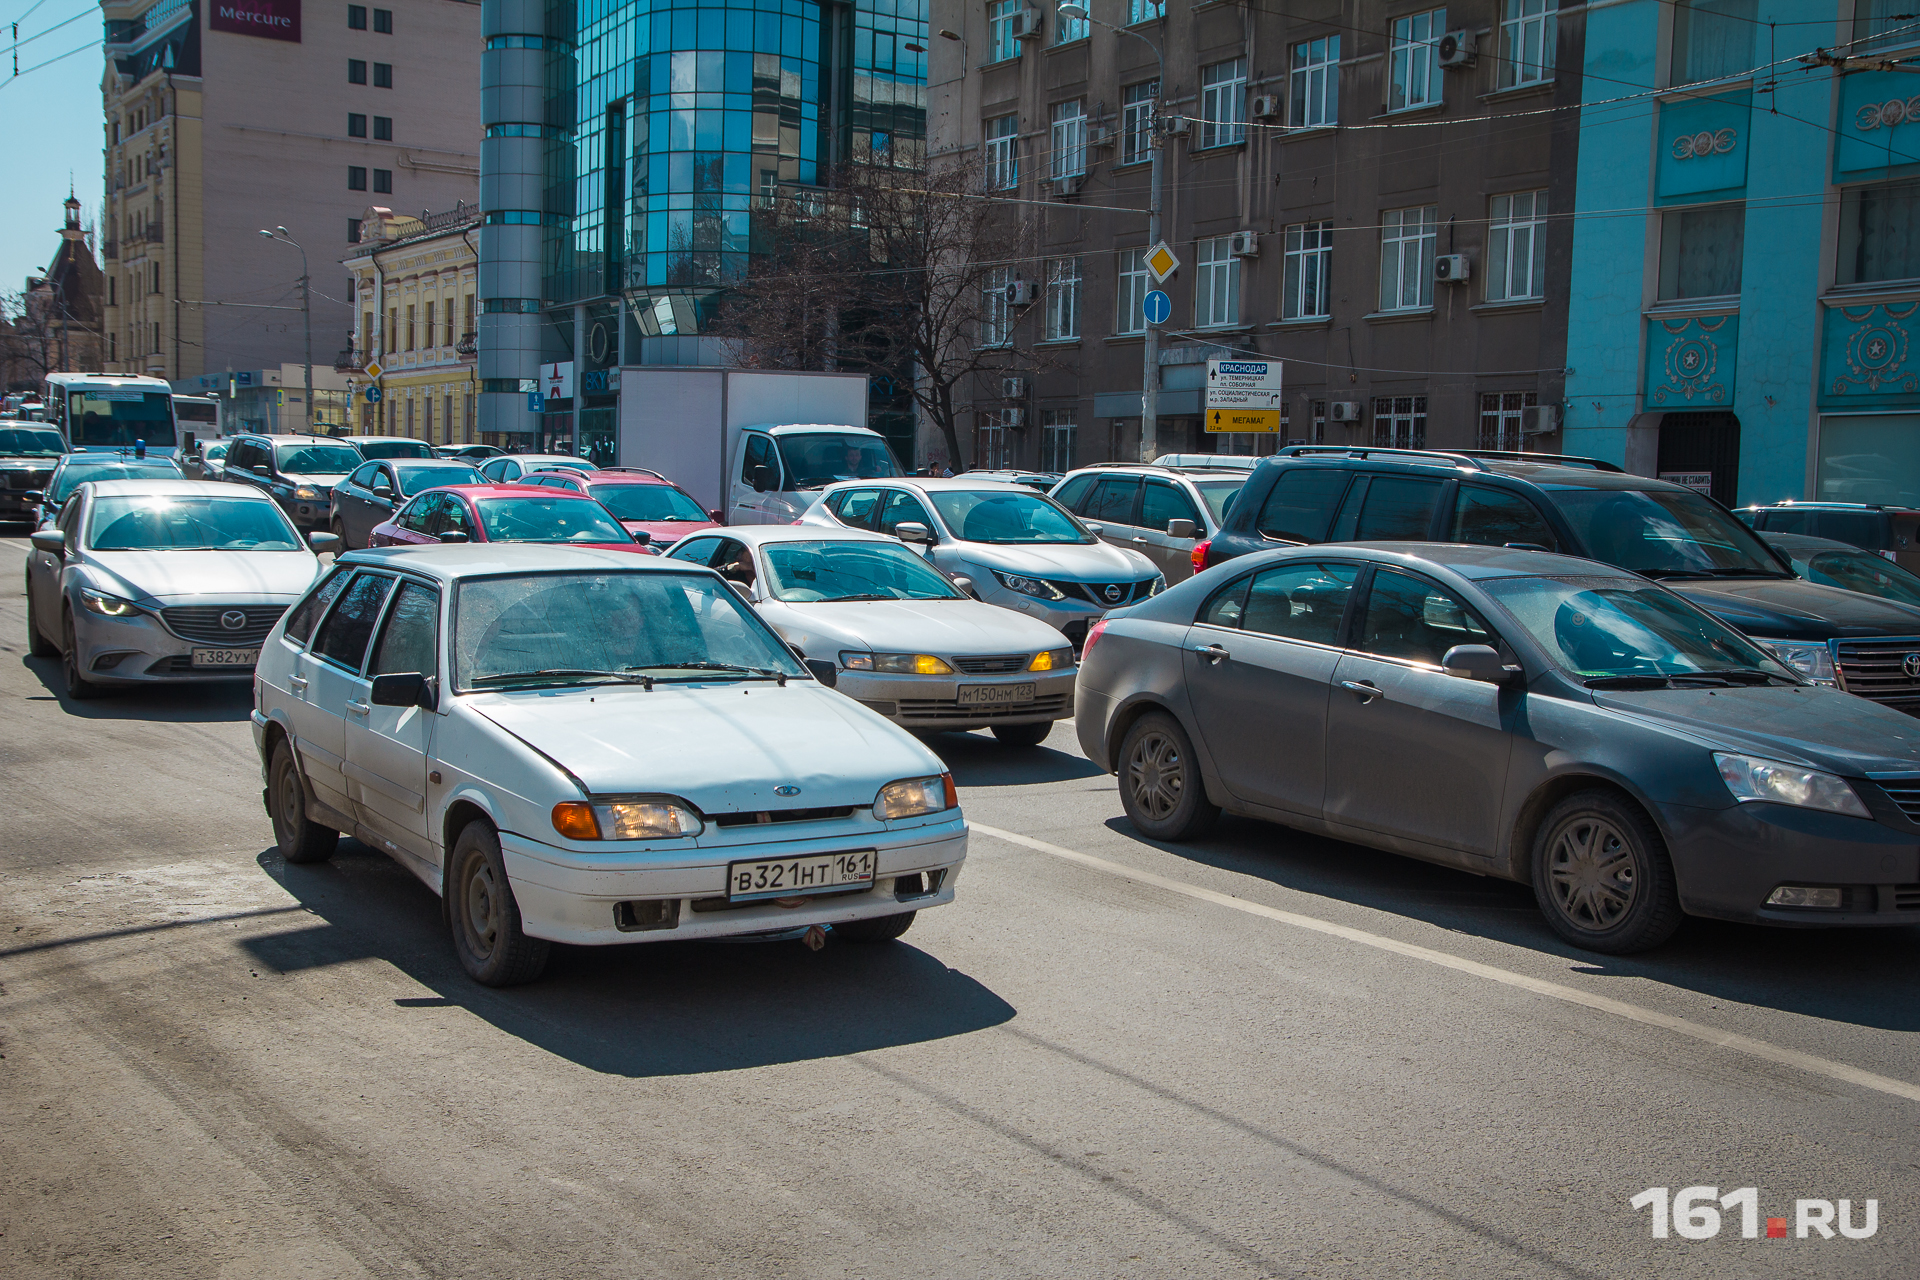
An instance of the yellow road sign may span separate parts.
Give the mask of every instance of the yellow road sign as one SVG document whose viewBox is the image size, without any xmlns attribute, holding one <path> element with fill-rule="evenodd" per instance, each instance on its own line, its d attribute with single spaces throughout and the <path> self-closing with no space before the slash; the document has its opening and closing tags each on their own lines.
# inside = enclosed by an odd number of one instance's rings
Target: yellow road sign
<svg viewBox="0 0 1920 1280">
<path fill-rule="evenodd" d="M 1145 264 L 1154 277 L 1156 283 L 1162 283 L 1179 267 L 1180 261 L 1165 242 L 1161 241 L 1149 250 L 1144 260 Z"/>
<path fill-rule="evenodd" d="M 364 368 L 364 372 L 371 378 L 378 379 L 384 371 L 383 367 L 376 361 L 369 361 Z"/>
<path fill-rule="evenodd" d="M 1275 409 L 1244 410 L 1224 409 L 1209 409 L 1205 416 L 1205 430 L 1210 433 L 1230 433 L 1255 432 L 1278 433 L 1280 426 L 1281 411 Z"/>
</svg>

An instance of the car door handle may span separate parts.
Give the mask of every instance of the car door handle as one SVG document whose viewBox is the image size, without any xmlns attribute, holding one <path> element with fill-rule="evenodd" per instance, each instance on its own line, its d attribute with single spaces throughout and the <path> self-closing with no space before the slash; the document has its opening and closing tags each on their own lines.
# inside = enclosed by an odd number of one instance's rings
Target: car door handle
<svg viewBox="0 0 1920 1280">
<path fill-rule="evenodd" d="M 346 704 L 347 709 L 354 714 L 364 716 L 370 714 L 371 707 L 369 703 L 356 700 L 349 700 Z"/>
<path fill-rule="evenodd" d="M 289 676 L 289 684 L 293 693 L 304 693 L 309 683 L 308 679 L 297 675 Z"/>
<path fill-rule="evenodd" d="M 1230 652 L 1223 646 L 1216 644 L 1204 646 L 1194 646 L 1192 651 L 1208 661 L 1210 665 L 1218 666 L 1219 662 L 1230 657 Z"/>
<path fill-rule="evenodd" d="M 1358 695 L 1363 704 L 1370 703 L 1373 699 L 1381 696 L 1382 692 L 1378 687 L 1370 682 L 1364 681 L 1342 680 L 1341 687 Z"/>
</svg>

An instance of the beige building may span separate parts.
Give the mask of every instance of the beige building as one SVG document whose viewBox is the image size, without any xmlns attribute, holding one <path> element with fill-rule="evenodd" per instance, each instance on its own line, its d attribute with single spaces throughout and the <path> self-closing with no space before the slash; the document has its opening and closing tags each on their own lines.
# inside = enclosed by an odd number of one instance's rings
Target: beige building
<svg viewBox="0 0 1920 1280">
<path fill-rule="evenodd" d="M 357 322 L 336 263 L 357 239 L 366 205 L 447 210 L 477 197 L 479 6 L 466 0 L 381 0 L 385 6 L 292 0 L 103 0 L 108 59 L 103 80 L 106 199 L 100 235 L 105 272 L 104 338 L 107 369 L 179 379 L 305 363 L 301 289 L 303 258 L 310 277 L 313 358 L 325 369 Z M 284 227 L 299 247 L 260 237 L 261 228 Z"/>
<path fill-rule="evenodd" d="M 475 443 L 478 384 L 475 379 L 477 267 L 474 237 L 481 218 L 478 210 L 466 205 L 450 212 L 412 217 L 378 206 L 363 211 L 359 249 L 343 259 L 349 276 L 349 297 L 357 300 L 351 346 L 337 355 L 334 368 L 353 385 L 352 427 L 356 433 L 412 436 L 438 444 Z M 378 387 L 378 400 L 368 399 L 367 388 Z"/>
</svg>

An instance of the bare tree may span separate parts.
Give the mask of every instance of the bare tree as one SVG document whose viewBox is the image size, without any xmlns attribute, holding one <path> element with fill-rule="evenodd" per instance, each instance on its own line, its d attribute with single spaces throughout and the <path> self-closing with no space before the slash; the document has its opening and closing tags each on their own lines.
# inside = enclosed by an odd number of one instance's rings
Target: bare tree
<svg viewBox="0 0 1920 1280">
<path fill-rule="evenodd" d="M 46 296 L 47 291 L 42 289 L 34 292 L 15 292 L 0 294 L 0 380 L 6 389 L 15 390 L 39 387 L 48 373 L 58 366 L 59 346 L 57 317 Z"/>
</svg>

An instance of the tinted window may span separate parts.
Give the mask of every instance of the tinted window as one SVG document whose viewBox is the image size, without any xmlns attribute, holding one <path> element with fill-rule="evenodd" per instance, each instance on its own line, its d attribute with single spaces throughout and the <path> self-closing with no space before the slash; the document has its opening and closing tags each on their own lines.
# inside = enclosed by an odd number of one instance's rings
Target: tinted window
<svg viewBox="0 0 1920 1280">
<path fill-rule="evenodd" d="M 338 444 L 281 445 L 278 458 L 278 469 L 282 474 L 296 475 L 342 473 L 351 471 L 363 461 L 360 453 L 351 446 Z"/>
<path fill-rule="evenodd" d="M 312 648 L 314 653 L 355 671 L 360 668 L 380 610 L 393 584 L 393 578 L 384 575 L 360 574 L 350 585 L 335 608 L 327 617 L 315 638 Z"/>
<path fill-rule="evenodd" d="M 1244 485 L 1244 479 L 1230 482 L 1199 481 L 1195 485 L 1212 516 L 1216 526 L 1224 525 L 1229 504 Z"/>
<path fill-rule="evenodd" d="M 442 467 L 409 467 L 397 471 L 401 494 L 414 494 L 426 489 L 450 485 L 473 483 L 477 478 L 473 470 L 466 465 L 451 465 Z"/>
<path fill-rule="evenodd" d="M 1557 541 L 1541 513 L 1523 497 L 1506 491 L 1467 485 L 1458 491 L 1450 536 L 1452 542 L 1500 546 L 1515 543 L 1530 543 L 1557 551 Z"/>
<path fill-rule="evenodd" d="M 881 500 L 881 491 L 869 489 L 850 491 L 838 496 L 838 505 L 834 512 L 841 522 L 853 528 L 870 530 L 874 527 L 873 520 L 874 513 Z"/>
<path fill-rule="evenodd" d="M 368 464 L 357 469 L 350 477 L 350 482 L 363 488 L 370 488 L 374 482 L 374 478 L 379 469 L 375 464 Z"/>
<path fill-rule="evenodd" d="M 1139 523 L 1142 527 L 1164 532 L 1171 519 L 1185 519 L 1194 522 L 1197 527 L 1204 527 L 1199 514 L 1185 493 L 1166 481 L 1150 478 L 1145 482 Z"/>
<path fill-rule="evenodd" d="M 1081 506 L 1088 496 L 1098 477 L 1090 474 L 1074 477 L 1061 486 L 1054 494 L 1056 500 L 1077 514 L 1085 514 Z"/>
<path fill-rule="evenodd" d="M 363 456 L 373 459 L 400 458 L 431 458 L 436 456 L 432 448 L 424 442 L 404 439 L 362 442 L 357 446 Z"/>
<path fill-rule="evenodd" d="M 771 440 L 764 436 L 755 434 L 748 436 L 743 456 L 741 483 L 752 486 L 756 467 L 765 466 L 771 470 L 777 484 L 779 471 Z"/>
<path fill-rule="evenodd" d="M 1085 519 L 1098 522 L 1133 524 L 1135 503 L 1140 484 L 1139 477 L 1105 477 L 1101 479 L 1083 514 Z"/>
<path fill-rule="evenodd" d="M 432 510 L 439 500 L 439 495 L 429 494 L 416 499 L 406 505 L 395 518 L 394 522 L 398 527 L 415 532 L 424 532 Z"/>
<path fill-rule="evenodd" d="M 1687 489 L 1650 490 L 1554 489 L 1547 493 L 1584 544 L 1585 555 L 1642 574 L 1735 572 L 1757 576 L 1784 576 L 1777 562 L 1750 529 L 1708 499 Z"/>
<path fill-rule="evenodd" d="M 1370 591 L 1358 648 L 1370 654 L 1412 660 L 1438 667 L 1445 652 L 1458 644 L 1499 644 L 1493 632 L 1448 592 L 1425 580 L 1392 570 L 1377 570 Z"/>
<path fill-rule="evenodd" d="M 1264 536 L 1296 542 L 1311 543 L 1324 541 L 1334 511 L 1347 486 L 1349 475 L 1344 471 L 1320 468 L 1292 467 L 1281 471 L 1257 518 L 1257 529 Z"/>
<path fill-rule="evenodd" d="M 507 476 L 509 467 L 514 465 L 507 459 L 502 458 L 491 461 L 481 468 L 482 473 L 487 479 L 498 482 Z"/>
<path fill-rule="evenodd" d="M 710 565 L 712 556 L 720 544 L 721 539 L 701 537 L 688 540 L 672 550 L 669 554 L 669 558 L 675 558 L 702 565 Z"/>
<path fill-rule="evenodd" d="M 709 516 L 692 499 L 675 487 L 662 484 L 597 484 L 589 492 L 620 519 L 641 522 L 708 522 Z"/>
<path fill-rule="evenodd" d="M 298 643 L 305 643 L 316 621 L 337 596 L 345 585 L 350 574 L 350 569 L 335 569 L 289 614 L 285 632 L 286 637 Z"/>
<path fill-rule="evenodd" d="M 1251 581 L 1240 624 L 1243 630 L 1333 646 L 1339 643 L 1341 622 L 1359 570 L 1354 565 L 1288 564 L 1257 574 Z"/>
<path fill-rule="evenodd" d="M 1443 481 L 1395 476 L 1375 476 L 1369 488 L 1355 535 L 1357 541 L 1423 541 L 1428 538 L 1434 508 L 1439 496 Z"/>
<path fill-rule="evenodd" d="M 1804 562 L 1796 562 L 1810 581 L 1894 600 L 1911 605 L 1920 606 L 1920 577 L 1875 554 L 1860 550 L 1836 550 L 1814 553 Z"/>
<path fill-rule="evenodd" d="M 1887 549 L 1891 546 L 1890 533 L 1890 520 L 1884 513 L 1864 511 L 1829 511 L 1815 512 L 1813 533 L 1817 536 L 1844 542 L 1869 550 Z"/>
<path fill-rule="evenodd" d="M 1768 531 L 1810 535 L 1813 512 L 1804 510 L 1764 510 L 1756 513 L 1755 527 Z"/>
<path fill-rule="evenodd" d="M 449 494 L 435 496 L 432 519 L 427 530 L 437 536 L 449 532 L 466 533 L 471 539 L 473 530 L 466 504 L 456 496 Z"/>
<path fill-rule="evenodd" d="M 1239 628 L 1244 612 L 1251 578 L 1244 578 L 1219 591 L 1207 604 L 1196 621 L 1225 627 Z"/>
<path fill-rule="evenodd" d="M 386 620 L 369 675 L 415 673 L 431 677 L 437 672 L 437 633 L 438 593 L 420 584 L 410 582 L 403 584 Z"/>
</svg>

